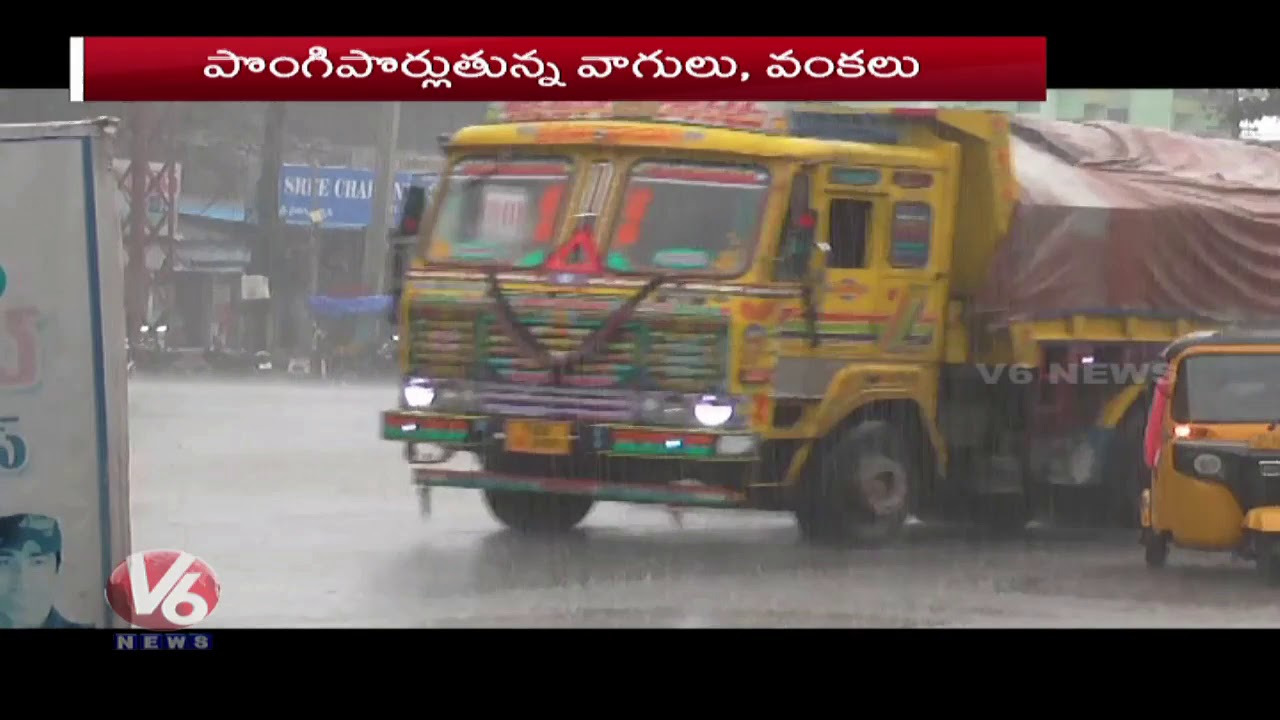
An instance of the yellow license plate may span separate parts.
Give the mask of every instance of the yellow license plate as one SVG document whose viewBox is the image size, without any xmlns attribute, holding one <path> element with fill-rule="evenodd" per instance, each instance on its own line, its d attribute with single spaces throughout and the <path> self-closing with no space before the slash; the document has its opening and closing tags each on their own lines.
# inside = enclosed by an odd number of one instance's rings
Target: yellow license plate
<svg viewBox="0 0 1280 720">
<path fill-rule="evenodd" d="M 570 453 L 572 438 L 570 423 L 537 421 L 510 420 L 505 423 L 505 449 L 509 452 L 546 455 L 566 455 Z"/>
</svg>

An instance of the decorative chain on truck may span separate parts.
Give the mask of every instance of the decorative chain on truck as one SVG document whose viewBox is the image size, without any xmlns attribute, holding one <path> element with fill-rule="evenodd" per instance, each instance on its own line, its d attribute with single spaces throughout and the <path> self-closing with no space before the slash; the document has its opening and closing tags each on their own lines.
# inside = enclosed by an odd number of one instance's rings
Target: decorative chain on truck
<svg viewBox="0 0 1280 720">
<path fill-rule="evenodd" d="M 429 204 L 419 191 L 407 198 L 392 267 L 403 376 L 398 407 L 383 413 L 383 438 L 402 443 L 426 508 L 433 486 L 479 488 L 498 521 L 522 530 L 565 530 L 579 523 L 597 500 L 764 509 L 794 512 L 803 534 L 816 540 L 874 542 L 894 537 L 912 514 L 959 513 L 1002 524 L 1024 522 L 1040 499 L 1074 491 L 1093 509 L 1117 507 L 1136 524 L 1137 484 L 1105 481 L 1130 437 L 1127 418 L 1140 413 L 1140 380 L 1122 379 L 1063 394 L 1047 379 L 1053 362 L 1140 360 L 1204 318 L 1198 307 L 1139 292 L 1117 313 L 1115 269 L 1063 258 L 1055 274 L 1041 263 L 1066 238 L 1086 237 L 1101 253 L 1123 222 L 1140 225 L 1146 215 L 1109 198 L 1105 171 L 1082 169 L 1045 148 L 1053 134 L 983 111 L 854 108 L 832 103 L 528 103 L 495 104 L 488 124 L 462 129 L 446 142 L 447 166 Z M 474 453 L 479 468 L 463 470 L 449 460 L 458 452 Z M 1045 195 L 1059 177 L 1075 177 L 1070 188 Z M 1146 258 L 1126 258 L 1135 272 Z"/>
</svg>

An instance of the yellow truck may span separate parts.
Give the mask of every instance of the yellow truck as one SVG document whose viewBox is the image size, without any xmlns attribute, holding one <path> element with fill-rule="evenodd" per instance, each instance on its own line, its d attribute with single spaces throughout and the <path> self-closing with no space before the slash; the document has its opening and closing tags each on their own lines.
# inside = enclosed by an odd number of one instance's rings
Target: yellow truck
<svg viewBox="0 0 1280 720">
<path fill-rule="evenodd" d="M 1070 497 L 1136 526 L 1146 363 L 1167 342 L 1228 312 L 1268 309 L 1244 287 L 1210 298 L 1208 270 L 1185 278 L 1187 261 L 1158 256 L 1185 241 L 1206 252 L 1256 252 L 1252 226 L 1227 239 L 1187 236 L 1202 202 L 1161 204 L 1157 160 L 1113 157 L 1152 145 L 1136 128 L 1021 122 L 994 111 L 854 108 L 828 103 L 529 103 L 498 103 L 489 124 L 461 129 L 443 144 L 449 161 L 430 203 L 406 208 L 404 234 L 415 238 L 394 292 L 403 354 L 399 404 L 382 415 L 382 437 L 401 444 L 424 502 L 433 487 L 477 488 L 500 523 L 524 531 L 564 531 L 578 524 L 598 501 L 792 511 L 804 536 L 819 541 L 878 542 L 896 534 L 910 516 L 959 515 L 991 523 L 1021 525 L 1033 510 L 1058 508 Z M 1267 257 L 1255 269 L 1235 260 L 1223 274 L 1267 292 Z M 475 454 L 479 469 L 461 469 L 447 461 L 458 450 Z M 1177 171 L 1184 188 L 1194 184 L 1183 153 Z M 1212 195 L 1216 169 L 1190 197 Z"/>
</svg>

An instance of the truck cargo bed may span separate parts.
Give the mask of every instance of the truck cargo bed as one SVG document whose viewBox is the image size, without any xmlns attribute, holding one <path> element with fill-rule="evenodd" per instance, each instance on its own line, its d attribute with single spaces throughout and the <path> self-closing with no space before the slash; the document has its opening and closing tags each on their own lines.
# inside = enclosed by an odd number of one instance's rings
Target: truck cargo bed
<svg viewBox="0 0 1280 720">
<path fill-rule="evenodd" d="M 1280 319 L 1280 151 L 1236 141 L 1203 138 L 1109 122 L 1078 123 L 1018 118 L 1012 124 L 1012 157 L 1020 193 L 1009 233 L 996 252 L 975 305 L 987 323 L 994 325 L 1052 315 L 1121 312 L 1232 320 Z"/>
</svg>

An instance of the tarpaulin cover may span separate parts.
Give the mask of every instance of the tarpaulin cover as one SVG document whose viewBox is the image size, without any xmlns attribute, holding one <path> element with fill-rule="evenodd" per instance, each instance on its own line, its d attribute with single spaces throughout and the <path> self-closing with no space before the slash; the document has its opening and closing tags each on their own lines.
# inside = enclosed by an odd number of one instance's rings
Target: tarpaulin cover
<svg viewBox="0 0 1280 720">
<path fill-rule="evenodd" d="M 1008 236 L 995 253 L 976 308 L 994 322 L 1080 311 L 1205 317 L 1226 320 L 1280 319 L 1280 151 L 1236 141 L 1203 138 L 1109 122 L 1077 123 L 1018 118 L 1013 123 L 1012 157 L 1021 192 Z"/>
<path fill-rule="evenodd" d="M 348 298 L 339 298 L 323 296 L 310 296 L 309 301 L 310 310 L 317 316 L 328 317 L 364 316 L 385 314 L 391 309 L 392 299 L 388 294 L 371 296 Z"/>
</svg>

